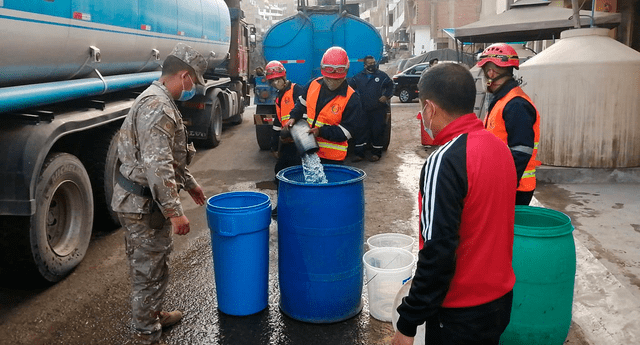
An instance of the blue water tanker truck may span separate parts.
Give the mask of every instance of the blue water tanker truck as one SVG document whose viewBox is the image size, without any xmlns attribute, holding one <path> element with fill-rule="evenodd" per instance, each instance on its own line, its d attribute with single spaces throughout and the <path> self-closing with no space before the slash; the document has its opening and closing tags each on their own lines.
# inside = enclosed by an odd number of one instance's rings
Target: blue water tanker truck
<svg viewBox="0 0 640 345">
<path fill-rule="evenodd" d="M 263 54 L 266 61 L 279 60 L 287 70 L 287 78 L 296 84 L 304 85 L 314 78 L 321 76 L 320 64 L 324 51 L 333 46 L 339 46 L 345 49 L 350 59 L 350 68 L 346 78 L 352 77 L 363 69 L 363 58 L 369 54 L 379 61 L 383 52 L 383 42 L 380 34 L 375 27 L 358 17 L 358 4 L 345 5 L 343 0 L 336 5 L 307 6 L 306 1 L 300 0 L 298 4 L 298 13 L 275 24 L 265 34 L 263 40 Z M 254 118 L 257 139 L 260 149 L 265 150 L 270 148 L 271 127 L 276 116 L 275 105 L 275 89 L 271 87 L 264 76 L 257 76 L 255 81 L 254 96 L 256 111 Z"/>
<path fill-rule="evenodd" d="M 161 76 L 161 63 L 179 41 L 196 48 L 209 62 L 205 75 L 206 85 L 197 87 L 197 95 L 188 102 L 178 102 L 190 137 L 211 148 L 219 144 L 223 121 L 239 123 L 249 99 L 248 80 L 251 26 L 245 23 L 239 0 L 138 0 L 117 1 L 85 0 L 2 0 L 0 4 L 0 20 L 2 55 L 0 59 L 0 197 L 0 259 L 3 268 L 28 266 L 33 272 L 51 282 L 60 280 L 82 261 L 88 247 L 94 224 L 117 221 L 109 207 L 118 163 L 114 138 L 134 100 L 150 83 Z"/>
</svg>

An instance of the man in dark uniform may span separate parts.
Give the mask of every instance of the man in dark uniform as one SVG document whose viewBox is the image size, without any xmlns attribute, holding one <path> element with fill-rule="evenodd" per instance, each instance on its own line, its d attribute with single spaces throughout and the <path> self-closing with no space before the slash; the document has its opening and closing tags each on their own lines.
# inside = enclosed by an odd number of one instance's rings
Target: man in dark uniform
<svg viewBox="0 0 640 345">
<path fill-rule="evenodd" d="M 366 122 L 364 126 L 363 137 L 356 142 L 353 161 L 357 162 L 364 159 L 367 145 L 371 142 L 372 150 L 370 160 L 374 162 L 380 159 L 384 145 L 384 138 L 386 126 L 385 122 L 385 118 L 389 105 L 389 100 L 393 94 L 393 82 L 385 72 L 379 70 L 375 58 L 369 55 L 364 58 L 364 67 L 363 71 L 357 74 L 349 81 L 349 85 L 359 93 L 363 112 L 363 117 Z"/>
</svg>

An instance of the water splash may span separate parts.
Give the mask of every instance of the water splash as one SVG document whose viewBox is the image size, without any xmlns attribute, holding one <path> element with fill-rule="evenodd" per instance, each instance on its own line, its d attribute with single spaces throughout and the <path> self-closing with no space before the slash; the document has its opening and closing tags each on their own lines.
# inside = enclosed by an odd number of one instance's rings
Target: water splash
<svg viewBox="0 0 640 345">
<path fill-rule="evenodd" d="M 314 153 L 310 154 L 306 153 L 302 155 L 302 163 L 303 171 L 306 183 L 329 183 L 324 172 L 324 169 L 319 157 Z"/>
</svg>

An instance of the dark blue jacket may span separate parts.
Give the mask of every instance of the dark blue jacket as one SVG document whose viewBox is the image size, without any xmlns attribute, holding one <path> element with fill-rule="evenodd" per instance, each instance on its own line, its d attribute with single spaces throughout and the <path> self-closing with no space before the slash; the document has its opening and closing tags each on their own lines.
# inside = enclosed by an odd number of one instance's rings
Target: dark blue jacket
<svg viewBox="0 0 640 345">
<path fill-rule="evenodd" d="M 387 107 L 387 103 L 383 103 L 379 102 L 379 98 L 384 95 L 389 99 L 393 96 L 393 82 L 385 72 L 378 70 L 373 73 L 368 73 L 365 69 L 349 80 L 349 84 L 355 91 L 359 93 L 363 110 L 368 111 L 375 110 Z"/>
</svg>

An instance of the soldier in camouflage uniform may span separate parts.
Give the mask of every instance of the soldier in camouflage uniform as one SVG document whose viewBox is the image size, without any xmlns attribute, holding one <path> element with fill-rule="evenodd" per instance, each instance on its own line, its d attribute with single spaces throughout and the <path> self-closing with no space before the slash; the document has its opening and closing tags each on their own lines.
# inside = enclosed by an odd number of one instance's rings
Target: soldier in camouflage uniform
<svg viewBox="0 0 640 345">
<path fill-rule="evenodd" d="M 118 154 L 121 164 L 111 204 L 125 230 L 126 253 L 129 261 L 132 286 L 132 320 L 137 338 L 148 344 L 158 344 L 163 328 L 179 322 L 183 314 L 179 311 L 167 312 L 162 310 L 162 300 L 168 284 L 168 257 L 172 249 L 171 229 L 175 234 L 182 235 L 189 233 L 189 221 L 184 214 L 178 193 L 182 189 L 187 190 L 197 205 L 204 205 L 205 199 L 203 191 L 186 167 L 196 152 L 192 145 L 187 143 L 187 133 L 180 113 L 173 100 L 188 100 L 195 92 L 195 83 L 204 84 L 203 74 L 208 64 L 199 52 L 180 42 L 164 62 L 162 76 L 141 94 L 135 101 L 121 127 L 118 144 Z"/>
</svg>

